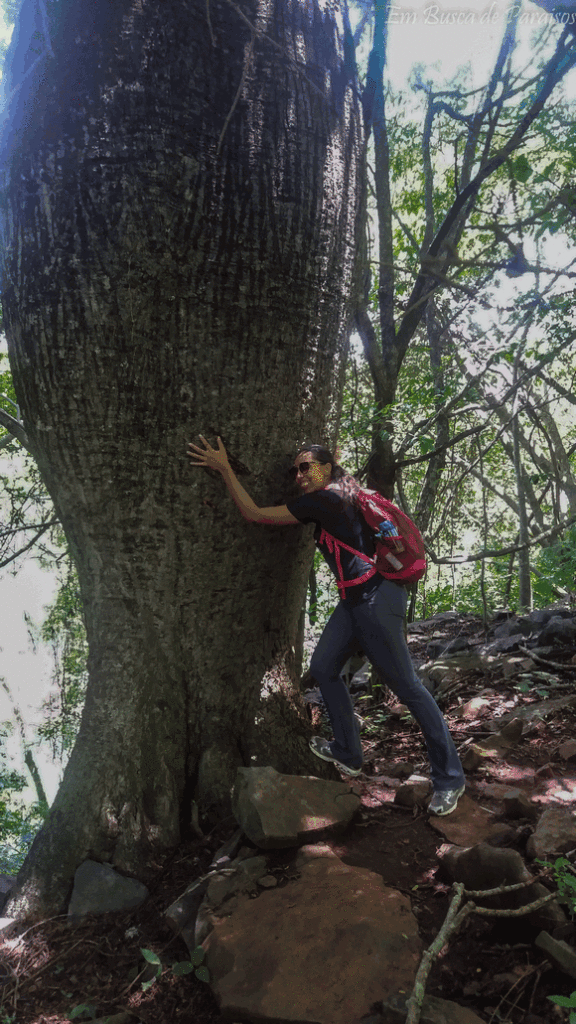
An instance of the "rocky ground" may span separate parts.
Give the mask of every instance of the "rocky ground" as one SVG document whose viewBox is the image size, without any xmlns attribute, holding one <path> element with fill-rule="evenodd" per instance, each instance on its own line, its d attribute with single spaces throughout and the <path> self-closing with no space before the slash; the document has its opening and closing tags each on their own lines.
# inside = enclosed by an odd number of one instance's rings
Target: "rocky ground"
<svg viewBox="0 0 576 1024">
<path fill-rule="evenodd" d="M 408 776 L 426 772 L 419 730 L 383 691 L 354 685 L 358 708 L 364 720 L 365 773 L 353 784 L 362 801 L 362 812 L 346 832 L 329 843 L 343 862 L 381 873 L 386 884 L 409 896 L 425 946 L 438 934 L 450 901 L 450 886 L 438 863 L 444 843 L 466 846 L 488 841 L 495 848 L 518 851 L 525 859 L 535 819 L 505 795 L 512 789 L 520 790 L 540 813 L 549 806 L 572 811 L 576 805 L 576 662 L 568 614 L 562 636 L 541 635 L 534 623 L 501 620 L 500 636 L 486 635 L 477 619 L 450 616 L 410 628 L 409 641 L 414 659 L 429 677 L 467 765 L 468 791 L 454 815 L 433 821 L 408 790 L 406 804 L 398 802 L 398 790 Z M 20 935 L 16 931 L 5 937 L 1 951 L 0 1024 L 64 1024 L 78 1005 L 90 1008 L 92 1018 L 107 1015 L 112 1024 L 189 1024 L 214 1024 L 222 1020 L 209 988 L 192 975 L 177 976 L 172 965 L 189 958 L 188 949 L 169 927 L 163 912 L 195 878 L 206 872 L 218 847 L 237 829 L 232 818 L 189 840 L 168 860 L 158 865 L 147 901 L 134 911 L 89 918 L 71 928 L 66 918 L 42 922 Z M 427 983 L 427 992 L 472 1008 L 488 1024 L 538 1024 L 568 1020 L 568 1011 L 556 1007 L 547 997 L 558 994 L 568 997 L 576 987 L 576 979 L 558 968 L 534 941 L 541 928 L 523 918 L 500 919 L 471 916 L 440 954 Z M 290 885 L 296 850 L 278 850 L 267 853 L 269 868 L 279 886 Z M 576 947 L 576 934 L 570 919 L 556 927 L 556 936 Z M 142 948 L 156 954 L 161 966 L 146 966 Z M 442 646 L 452 643 L 452 657 L 442 657 Z M 568 860 L 576 858 L 576 849 L 563 851 Z M 553 880 L 543 877 L 544 885 L 553 890 Z M 74 1019 L 90 1020 L 88 1011 Z"/>
</svg>

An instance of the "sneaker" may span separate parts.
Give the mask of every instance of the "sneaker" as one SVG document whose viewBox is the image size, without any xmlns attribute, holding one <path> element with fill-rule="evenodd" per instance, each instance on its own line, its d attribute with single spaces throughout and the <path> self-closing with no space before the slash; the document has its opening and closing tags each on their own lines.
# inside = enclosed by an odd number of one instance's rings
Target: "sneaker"
<svg viewBox="0 0 576 1024">
<path fill-rule="evenodd" d="M 459 798 L 465 791 L 464 785 L 459 788 L 435 792 L 427 808 L 428 812 L 436 816 L 444 816 L 453 812 L 456 808 Z"/>
<path fill-rule="evenodd" d="M 332 753 L 330 743 L 321 737 L 315 736 L 310 740 L 309 745 L 311 750 L 315 755 L 323 760 L 334 763 L 344 774 L 355 777 L 361 774 L 362 767 L 355 768 L 338 760 Z"/>
</svg>

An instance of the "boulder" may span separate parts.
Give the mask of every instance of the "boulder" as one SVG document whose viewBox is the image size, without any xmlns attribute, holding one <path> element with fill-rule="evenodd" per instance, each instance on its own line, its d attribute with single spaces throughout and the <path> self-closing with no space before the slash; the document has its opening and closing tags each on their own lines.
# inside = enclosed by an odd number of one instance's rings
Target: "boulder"
<svg viewBox="0 0 576 1024">
<path fill-rule="evenodd" d="M 395 793 L 394 803 L 403 806 L 411 808 L 418 807 L 424 808 L 428 803 L 432 794 L 432 785 L 430 781 L 425 779 L 416 778 L 400 786 Z"/>
<path fill-rule="evenodd" d="M 461 847 L 466 848 L 485 842 L 492 844 L 504 842 L 515 836 L 515 830 L 506 824 L 495 822 L 493 813 L 481 807 L 476 803 L 465 793 L 459 800 L 457 808 L 448 816 L 439 817 L 435 816 L 430 817 L 429 824 L 435 831 L 444 836 L 447 841 Z"/>
<path fill-rule="evenodd" d="M 521 720 L 526 723 L 535 720 L 540 720 L 550 714 L 555 713 L 565 707 L 569 707 L 576 704 L 576 694 L 570 694 L 563 697 L 549 699 L 520 708 L 516 708 L 512 711 L 502 716 L 498 721 L 502 724 L 506 724 L 510 722 L 514 719 Z"/>
<path fill-rule="evenodd" d="M 510 635 L 493 641 L 484 648 L 485 653 L 490 654 L 501 653 L 505 653 L 517 650 L 526 643 L 526 634 L 517 632 Z"/>
<path fill-rule="evenodd" d="M 533 834 L 528 840 L 526 850 L 528 857 L 542 859 L 566 852 L 576 847 L 576 819 L 573 812 L 564 807 L 550 807 L 544 811 L 539 819 Z"/>
<path fill-rule="evenodd" d="M 462 617 L 461 613 L 455 610 L 449 610 L 436 613 L 427 619 L 425 620 L 417 620 L 418 624 L 426 626 L 439 626 L 443 624 L 447 624 L 459 621 Z"/>
<path fill-rule="evenodd" d="M 474 671 L 484 671 L 485 667 L 481 655 L 476 651 L 465 651 L 436 660 L 427 670 L 429 676 L 433 683 L 438 685 L 438 692 L 440 693 L 468 673 Z"/>
<path fill-rule="evenodd" d="M 204 943 L 213 992 L 223 1015 L 230 1020 L 245 1019 L 286 1024 L 359 1024 L 375 1002 L 385 1000 L 400 990 L 411 991 L 421 951 L 416 921 L 405 896 L 384 886 L 381 876 L 366 869 L 347 866 L 335 856 L 315 855 L 308 850 L 299 856 L 300 877 L 284 887 L 262 892 L 257 900 L 241 895 L 231 916 L 218 920 Z"/>
<path fill-rule="evenodd" d="M 181 933 L 191 952 L 204 941 L 218 920 L 231 914 L 236 908 L 239 895 L 255 896 L 258 891 L 258 882 L 269 874 L 265 856 L 258 856 L 234 862 L 228 867 L 214 873 L 209 877 L 207 889 L 194 921 L 191 917 Z"/>
<path fill-rule="evenodd" d="M 496 848 L 486 843 L 480 843 L 475 846 L 465 850 L 452 846 L 440 853 L 441 874 L 451 882 L 463 882 L 467 890 L 488 890 L 502 886 L 507 886 L 522 882 L 529 882 L 531 876 L 520 854 L 516 850 Z M 486 898 L 475 898 L 480 905 L 505 909 L 516 909 L 531 903 L 548 894 L 548 890 L 540 883 L 534 882 L 519 890 Z M 526 915 L 526 920 L 534 927 L 554 927 L 567 921 L 564 912 L 556 901 L 552 901 Z"/>
<path fill-rule="evenodd" d="M 457 637 L 452 640 L 442 639 L 436 639 L 429 642 L 426 647 L 426 653 L 429 658 L 435 659 L 441 655 L 448 656 L 461 652 L 470 650 L 470 643 L 464 638 Z"/>
<path fill-rule="evenodd" d="M 554 615 L 548 621 L 541 632 L 539 638 L 539 642 L 557 644 L 555 643 L 570 644 L 574 644 L 576 640 L 576 623 L 575 619 L 562 617 L 558 615 Z"/>
<path fill-rule="evenodd" d="M 564 760 L 568 760 L 576 758 L 576 740 L 566 740 L 559 746 L 558 751 L 559 756 Z"/>
<path fill-rule="evenodd" d="M 500 659 L 499 666 L 505 678 L 508 679 L 523 672 L 528 672 L 536 667 L 533 660 L 525 656 L 505 656 Z"/>
<path fill-rule="evenodd" d="M 273 767 L 255 767 L 251 768 L 239 768 L 232 792 L 232 809 L 236 819 L 249 839 L 262 849 L 269 849 L 300 845 L 330 833 L 340 832 L 349 824 L 360 805 L 360 798 L 350 790 L 350 784 L 329 781 L 309 776 L 291 776 L 279 774 Z"/>
<path fill-rule="evenodd" d="M 383 770 L 385 774 L 391 778 L 408 779 L 413 773 L 416 767 L 410 762 L 400 762 L 400 763 L 384 766 Z"/>
<path fill-rule="evenodd" d="M 469 700 L 453 711 L 455 717 L 467 720 L 476 719 L 485 707 L 489 706 L 491 702 L 491 696 L 484 696 L 480 694 Z"/>
<path fill-rule="evenodd" d="M 529 619 L 524 617 L 510 619 L 497 626 L 493 630 L 493 636 L 497 639 L 502 639 L 520 635 L 528 637 L 533 630 L 533 626 Z"/>
<path fill-rule="evenodd" d="M 463 882 L 467 890 L 491 889 L 503 885 L 510 885 L 526 881 L 531 877 L 521 855 L 515 850 L 496 848 L 483 842 L 467 849 L 452 846 L 442 851 L 441 862 L 442 875 L 451 882 Z"/>
<path fill-rule="evenodd" d="M 526 818 L 532 819 L 538 815 L 538 809 L 536 806 L 522 790 L 516 788 L 505 791 L 502 798 L 504 809 L 504 813 L 507 818 L 517 819 Z"/>
<path fill-rule="evenodd" d="M 468 771 L 473 770 L 481 765 L 487 759 L 499 759 L 504 758 L 508 750 L 512 749 L 520 740 L 523 729 L 523 724 L 521 718 L 515 718 L 501 728 L 499 732 L 493 734 L 480 742 L 471 744 L 466 750 L 461 759 L 463 768 Z"/>
<path fill-rule="evenodd" d="M 555 613 L 549 607 L 544 609 L 535 609 L 527 616 L 535 630 L 544 626 Z"/>
<path fill-rule="evenodd" d="M 88 860 L 83 862 L 75 872 L 73 890 L 68 909 L 68 917 L 72 920 L 78 920 L 86 915 L 121 911 L 138 907 L 150 893 L 144 884 L 133 878 L 122 876 L 107 864 Z"/>
<path fill-rule="evenodd" d="M 168 925 L 177 933 L 183 933 L 185 941 L 190 945 L 188 938 L 189 933 L 193 935 L 198 912 L 203 901 L 209 885 L 210 877 L 206 877 L 193 882 L 176 901 L 174 901 L 165 913 Z M 189 948 L 193 949 L 195 944 Z"/>
</svg>

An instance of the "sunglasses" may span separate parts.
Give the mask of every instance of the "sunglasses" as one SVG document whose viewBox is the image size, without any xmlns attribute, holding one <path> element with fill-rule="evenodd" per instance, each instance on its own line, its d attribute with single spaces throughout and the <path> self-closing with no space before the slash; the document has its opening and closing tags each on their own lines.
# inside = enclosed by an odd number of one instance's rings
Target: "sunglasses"
<svg viewBox="0 0 576 1024">
<path fill-rule="evenodd" d="M 292 479 L 296 479 L 299 472 L 303 475 L 307 474 L 312 466 L 320 463 L 303 461 L 297 466 L 293 466 L 289 469 L 288 473 Z"/>
</svg>

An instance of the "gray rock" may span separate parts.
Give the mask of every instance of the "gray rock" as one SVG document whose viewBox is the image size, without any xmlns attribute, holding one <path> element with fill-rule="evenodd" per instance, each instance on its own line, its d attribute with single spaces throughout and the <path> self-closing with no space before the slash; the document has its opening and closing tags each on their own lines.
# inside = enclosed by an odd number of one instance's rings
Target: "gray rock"
<svg viewBox="0 0 576 1024">
<path fill-rule="evenodd" d="M 511 789 L 504 794 L 503 798 L 504 812 L 506 817 L 514 819 L 527 818 L 531 819 L 537 816 L 538 810 L 535 804 L 528 798 L 524 792 L 519 789 Z"/>
<path fill-rule="evenodd" d="M 515 850 L 498 848 L 486 843 L 480 843 L 466 850 L 453 846 L 444 851 L 440 861 L 442 875 L 449 881 L 463 882 L 467 890 L 487 890 L 529 881 L 531 876 L 520 854 Z M 476 898 L 480 905 L 505 909 L 517 909 L 547 895 L 548 891 L 539 883 L 533 883 L 518 891 L 485 898 Z M 534 927 L 549 927 L 564 923 L 566 919 L 562 909 L 555 900 L 526 915 L 526 920 Z"/>
<path fill-rule="evenodd" d="M 528 637 L 533 630 L 533 626 L 529 618 L 521 617 L 517 618 L 515 617 L 493 628 L 493 636 L 497 639 L 502 639 L 520 635 Z"/>
<path fill-rule="evenodd" d="M 492 623 L 496 623 L 500 622 L 505 621 L 513 617 L 514 613 L 508 608 L 501 608 L 499 609 L 494 609 L 491 614 L 490 618 Z"/>
<path fill-rule="evenodd" d="M 427 656 L 434 659 L 440 656 L 450 656 L 470 649 L 470 645 L 468 641 L 461 637 L 457 637 L 452 640 L 432 640 L 426 647 L 426 652 Z"/>
<path fill-rule="evenodd" d="M 422 624 L 427 626 L 432 625 L 440 625 L 457 621 L 462 617 L 460 613 L 454 610 L 450 610 L 437 613 L 425 620 L 419 620 Z"/>
<path fill-rule="evenodd" d="M 544 811 L 537 823 L 534 833 L 528 840 L 526 850 L 528 857 L 541 859 L 566 852 L 576 847 L 576 819 L 572 810 L 560 807 L 550 807 Z"/>
<path fill-rule="evenodd" d="M 574 644 L 576 641 L 576 621 L 555 614 L 548 622 L 540 634 L 539 642 L 545 643 L 553 643 Z"/>
<path fill-rule="evenodd" d="M 576 740 L 566 740 L 559 746 L 558 751 L 559 756 L 564 760 L 568 760 L 576 758 Z"/>
<path fill-rule="evenodd" d="M 237 859 L 227 867 L 211 874 L 207 880 L 207 889 L 194 918 L 190 917 L 181 930 L 181 935 L 191 951 L 201 944 L 212 929 L 219 918 L 230 914 L 237 905 L 236 897 L 240 894 L 255 894 L 258 889 L 258 883 L 268 872 L 265 856 L 259 856 L 242 859 Z"/>
<path fill-rule="evenodd" d="M 526 643 L 526 635 L 522 633 L 515 633 L 507 637 L 495 640 L 484 648 L 485 653 L 506 653 L 517 650 Z"/>
<path fill-rule="evenodd" d="M 263 849 L 281 848 L 300 845 L 330 833 L 340 832 L 349 824 L 360 805 L 360 798 L 351 791 L 349 784 L 310 777 L 283 775 L 269 767 L 239 768 L 232 792 L 232 810 L 237 820 L 250 840 Z"/>
<path fill-rule="evenodd" d="M 521 855 L 515 850 L 497 848 L 485 843 L 480 843 L 468 849 L 453 846 L 444 851 L 441 861 L 442 875 L 452 882 L 463 882 L 466 888 L 472 890 L 491 889 L 505 884 L 510 885 L 529 880 L 530 875 Z"/>
<path fill-rule="evenodd" d="M 432 785 L 430 781 L 426 780 L 415 780 L 411 782 L 409 781 L 397 788 L 394 798 L 394 803 L 403 806 L 411 808 L 418 807 L 425 807 L 430 799 L 432 792 Z"/>
<path fill-rule="evenodd" d="M 400 763 L 386 766 L 383 773 L 392 778 L 407 779 L 414 773 L 415 769 L 414 763 L 406 762 L 402 762 Z"/>
<path fill-rule="evenodd" d="M 553 938 L 548 932 L 542 930 L 535 940 L 535 945 L 544 951 L 547 957 L 551 962 L 555 966 L 574 979 L 576 979 L 576 951 L 564 941 Z"/>
<path fill-rule="evenodd" d="M 120 875 L 108 865 L 88 860 L 80 865 L 75 874 L 73 891 L 68 910 L 68 918 L 77 920 L 88 914 L 97 914 L 131 909 L 140 905 L 149 894 L 147 887 L 135 879 Z"/>
<path fill-rule="evenodd" d="M 209 886 L 210 878 L 208 877 L 193 882 L 185 891 L 168 909 L 165 914 L 168 923 L 173 930 L 178 933 L 191 923 L 194 927 L 198 912 Z"/>
<path fill-rule="evenodd" d="M 517 708 L 498 719 L 499 726 L 512 722 L 512 720 L 521 720 L 526 723 L 535 720 L 540 720 L 550 714 L 554 714 L 563 708 L 576 705 L 576 694 L 570 694 L 563 697 L 550 699 L 523 707 Z"/>
<path fill-rule="evenodd" d="M 545 609 L 537 609 L 532 611 L 528 616 L 529 619 L 535 629 L 544 626 L 555 613 L 552 609 L 547 608 Z"/>
<path fill-rule="evenodd" d="M 427 668 L 428 674 L 434 683 L 438 685 L 438 692 L 440 693 L 467 673 L 478 670 L 483 671 L 483 661 L 481 655 L 476 651 L 458 652 L 451 656 L 439 659 L 434 664 Z"/>
</svg>

